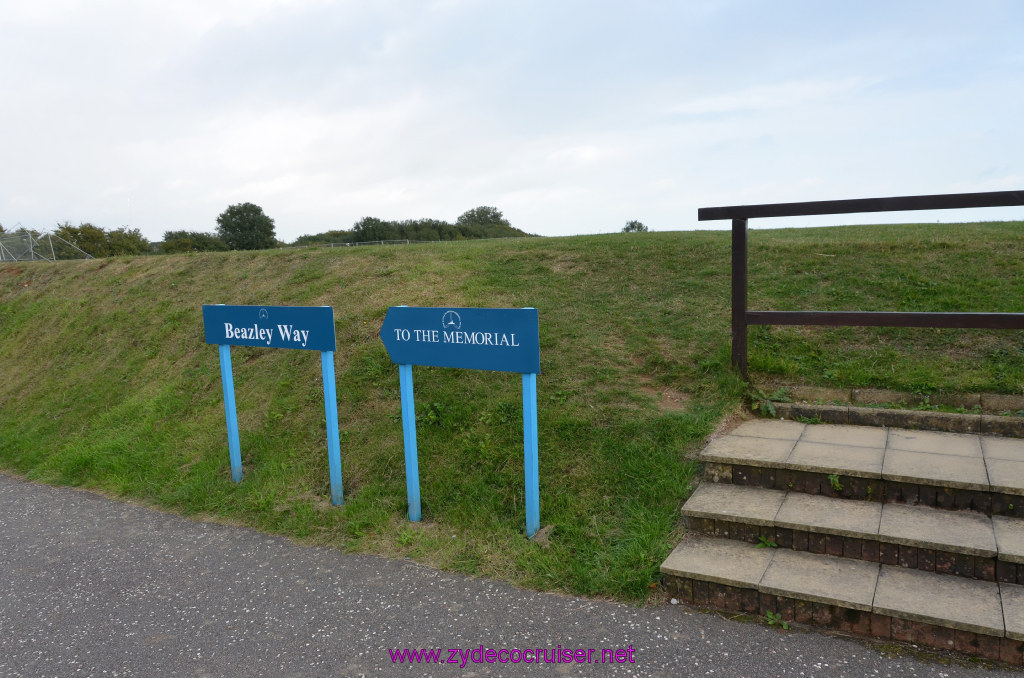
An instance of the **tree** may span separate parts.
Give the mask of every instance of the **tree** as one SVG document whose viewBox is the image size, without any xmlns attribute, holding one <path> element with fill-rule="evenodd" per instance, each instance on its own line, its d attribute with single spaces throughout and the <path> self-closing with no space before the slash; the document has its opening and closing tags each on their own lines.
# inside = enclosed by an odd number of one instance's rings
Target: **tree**
<svg viewBox="0 0 1024 678">
<path fill-rule="evenodd" d="M 629 220 L 625 225 L 622 230 L 623 233 L 638 232 L 647 232 L 648 228 L 641 222 L 637 220 Z"/>
<path fill-rule="evenodd" d="M 76 227 L 72 226 L 69 221 L 59 224 L 54 234 L 66 240 L 95 258 L 110 256 L 110 246 L 106 232 L 101 228 L 88 223 L 82 223 Z"/>
<path fill-rule="evenodd" d="M 481 206 L 469 210 L 459 216 L 455 224 L 465 236 L 475 232 L 485 234 L 501 232 L 503 233 L 512 228 L 511 224 L 497 208 L 489 206 Z"/>
<path fill-rule="evenodd" d="M 352 231 L 352 241 L 357 242 L 369 242 L 376 241 L 393 240 L 397 239 L 397 230 L 391 222 L 387 222 L 374 217 L 365 217 L 354 223 Z"/>
<path fill-rule="evenodd" d="M 217 233 L 220 238 L 231 250 L 249 250 L 274 248 L 276 241 L 274 227 L 274 220 L 265 214 L 260 206 L 250 203 L 243 203 L 229 206 L 217 219 L 218 226 Z"/>
<path fill-rule="evenodd" d="M 107 232 L 108 249 L 110 256 L 147 254 L 152 253 L 152 245 L 141 233 L 139 229 L 128 229 L 127 226 Z"/>
</svg>

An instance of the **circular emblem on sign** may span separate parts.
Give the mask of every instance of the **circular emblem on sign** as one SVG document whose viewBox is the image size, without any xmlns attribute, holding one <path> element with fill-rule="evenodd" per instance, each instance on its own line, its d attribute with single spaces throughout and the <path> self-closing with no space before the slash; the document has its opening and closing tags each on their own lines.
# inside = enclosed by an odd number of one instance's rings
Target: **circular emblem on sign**
<svg viewBox="0 0 1024 678">
<path fill-rule="evenodd" d="M 457 330 L 461 328 L 461 318 L 457 312 L 452 310 L 448 310 L 443 314 L 442 321 L 442 328 L 448 330 Z"/>
<path fill-rule="evenodd" d="M 259 319 L 264 320 L 268 319 L 269 315 L 267 309 L 263 308 L 262 307 L 259 311 Z"/>
</svg>

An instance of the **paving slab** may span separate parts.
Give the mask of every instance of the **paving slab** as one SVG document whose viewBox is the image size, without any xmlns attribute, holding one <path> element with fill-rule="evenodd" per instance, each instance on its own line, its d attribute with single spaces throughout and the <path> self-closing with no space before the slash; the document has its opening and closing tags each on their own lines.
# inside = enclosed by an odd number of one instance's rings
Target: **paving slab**
<svg viewBox="0 0 1024 678">
<path fill-rule="evenodd" d="M 986 461 L 980 457 L 974 457 L 916 452 L 889 448 L 886 452 L 882 472 L 882 478 L 893 481 L 926 484 L 938 484 L 956 488 L 985 491 L 989 490 L 988 475 L 986 468 Z"/>
<path fill-rule="evenodd" d="M 866 611 L 871 611 L 879 564 L 863 561 L 782 549 L 774 549 L 776 553 L 761 581 L 759 590 L 764 593 Z"/>
<path fill-rule="evenodd" d="M 983 455 L 987 458 L 1005 459 L 1019 461 L 1024 461 L 1024 439 L 1014 438 L 1006 438 L 991 436 L 983 436 L 981 442 L 983 450 Z"/>
<path fill-rule="evenodd" d="M 1024 438 L 1024 417 L 1020 417 L 1016 416 L 1012 417 L 982 414 L 980 417 L 980 427 L 978 430 L 986 435 L 1015 437 L 1018 438 Z"/>
<path fill-rule="evenodd" d="M 777 466 L 788 458 L 794 445 L 795 440 L 730 435 L 713 440 L 702 452 L 700 456 L 704 461 L 733 464 L 764 464 Z"/>
<path fill-rule="evenodd" d="M 799 440 L 803 442 L 832 443 L 850 446 L 885 448 L 888 433 L 886 429 L 877 427 L 844 425 L 807 425 Z"/>
<path fill-rule="evenodd" d="M 877 535 L 883 506 L 878 502 L 854 501 L 823 496 L 791 492 L 786 497 L 776 516 L 775 524 L 779 527 L 858 538 L 873 538 Z"/>
<path fill-rule="evenodd" d="M 878 539 L 884 542 L 983 557 L 996 557 L 997 543 L 990 516 L 970 511 L 947 511 L 925 506 L 913 506 L 901 504 L 884 504 L 881 511 L 881 519 L 878 531 Z"/>
<path fill-rule="evenodd" d="M 1024 519 L 999 516 L 994 516 L 991 518 L 997 546 L 999 559 L 1024 565 Z"/>
<path fill-rule="evenodd" d="M 706 537 L 685 540 L 677 546 L 660 567 L 662 573 L 718 583 L 736 587 L 756 589 L 774 555 L 775 549 L 759 549 L 744 542 Z"/>
<path fill-rule="evenodd" d="M 991 490 L 1016 495 L 1024 495 L 1024 461 L 1018 461 L 994 458 L 985 459 Z"/>
<path fill-rule="evenodd" d="M 1000 592 L 1004 619 L 1005 633 L 1006 637 L 1016 640 L 1024 640 L 1024 586 L 1000 583 Z"/>
<path fill-rule="evenodd" d="M 888 448 L 910 451 L 959 456 L 982 457 L 982 449 L 979 435 L 967 434 L 945 433 L 929 431 L 914 431 L 898 429 L 890 429 L 887 444 Z"/>
<path fill-rule="evenodd" d="M 997 583 L 884 565 L 880 569 L 874 599 L 873 609 L 877 613 L 929 624 L 1000 637 L 1004 636 L 1003 610 Z"/>
<path fill-rule="evenodd" d="M 805 471 L 828 473 L 836 473 L 860 477 L 875 478 L 881 477 L 884 455 L 884 450 L 880 448 L 841 445 L 832 443 L 821 443 L 798 441 L 787 459 L 783 462 L 785 467 Z"/>
<path fill-rule="evenodd" d="M 782 439 L 794 441 L 799 439 L 807 425 L 798 422 L 767 419 L 758 419 L 745 422 L 732 431 L 730 435 Z"/>
<path fill-rule="evenodd" d="M 775 518 L 786 495 L 785 491 L 714 483 L 702 483 L 683 507 L 683 514 L 692 517 L 719 519 L 734 518 L 750 525 L 773 526 Z"/>
</svg>

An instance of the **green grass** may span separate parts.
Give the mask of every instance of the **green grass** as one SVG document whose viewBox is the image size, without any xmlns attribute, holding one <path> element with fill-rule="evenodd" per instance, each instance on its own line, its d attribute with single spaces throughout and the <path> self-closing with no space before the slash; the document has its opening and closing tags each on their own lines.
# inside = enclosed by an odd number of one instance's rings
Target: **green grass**
<svg viewBox="0 0 1024 678">
<path fill-rule="evenodd" d="M 681 530 L 678 511 L 700 471 L 691 457 L 723 418 L 737 409 L 745 389 L 729 368 L 729 235 L 723 232 L 633 234 L 409 246 L 224 253 L 0 266 L 0 466 L 39 481 L 80 486 L 206 519 L 222 520 L 352 551 L 404 556 L 455 571 L 494 577 L 531 587 L 634 600 L 648 597 L 659 566 Z M 752 309 L 970 310 L 1024 311 L 1022 224 L 1001 224 L 755 231 L 751 233 Z M 551 526 L 546 547 L 524 537 L 521 387 L 519 375 L 416 367 L 415 372 L 423 522 L 407 522 L 398 376 L 377 336 L 386 309 L 394 305 L 535 307 L 540 311 L 542 373 L 538 380 L 542 526 Z M 777 329 L 752 331 L 751 367 L 754 379 L 781 377 L 801 382 L 928 391 L 981 390 L 1019 394 L 1024 383 L 1021 332 Z M 339 347 L 336 356 L 345 506 L 330 506 L 319 356 L 302 350 L 232 349 L 245 480 L 236 486 L 230 479 L 217 349 L 203 343 L 202 303 L 332 305 Z"/>
<path fill-rule="evenodd" d="M 934 224 L 786 230 L 751 233 L 750 308 L 769 310 L 823 310 L 1024 312 L 1024 222 L 990 222 L 977 224 Z M 774 375 L 816 385 L 890 388 L 924 394 L 940 392 L 987 392 L 1020 393 L 1024 387 L 1024 333 L 1008 331 L 886 328 L 751 327 L 750 369 L 753 377 Z"/>
</svg>

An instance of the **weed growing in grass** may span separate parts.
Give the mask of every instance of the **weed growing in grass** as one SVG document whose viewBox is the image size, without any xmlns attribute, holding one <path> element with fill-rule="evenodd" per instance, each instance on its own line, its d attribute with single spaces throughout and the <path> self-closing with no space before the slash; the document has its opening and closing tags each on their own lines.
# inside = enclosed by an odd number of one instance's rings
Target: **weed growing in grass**
<svg viewBox="0 0 1024 678">
<path fill-rule="evenodd" d="M 414 542 L 416 536 L 414 532 L 411 528 L 407 527 L 403 527 L 399 535 L 398 542 L 403 546 L 408 546 Z"/>
<path fill-rule="evenodd" d="M 767 393 L 758 387 L 752 385 L 748 387 L 747 396 L 752 411 L 759 412 L 764 416 L 769 417 L 775 417 L 777 413 L 774 402 L 790 402 L 791 398 L 786 388 L 781 388 L 770 394 Z"/>
<path fill-rule="evenodd" d="M 755 387 L 751 387 L 748 391 L 748 396 L 751 410 L 761 414 L 762 416 L 774 418 L 777 413 L 773 402 L 769 395 L 759 388 Z"/>
<path fill-rule="evenodd" d="M 434 426 L 443 427 L 443 422 L 445 418 L 444 407 L 441 403 L 433 402 L 423 407 L 417 417 L 417 422 L 426 426 Z"/>
<path fill-rule="evenodd" d="M 801 423 L 813 425 L 818 425 L 823 423 L 823 421 L 820 417 L 816 416 L 811 417 L 803 416 L 794 417 L 794 421 Z"/>
<path fill-rule="evenodd" d="M 789 631 L 789 623 L 782 619 L 781 613 L 775 613 L 769 610 L 765 612 L 765 622 L 770 626 L 778 626 L 785 630 Z"/>
</svg>

